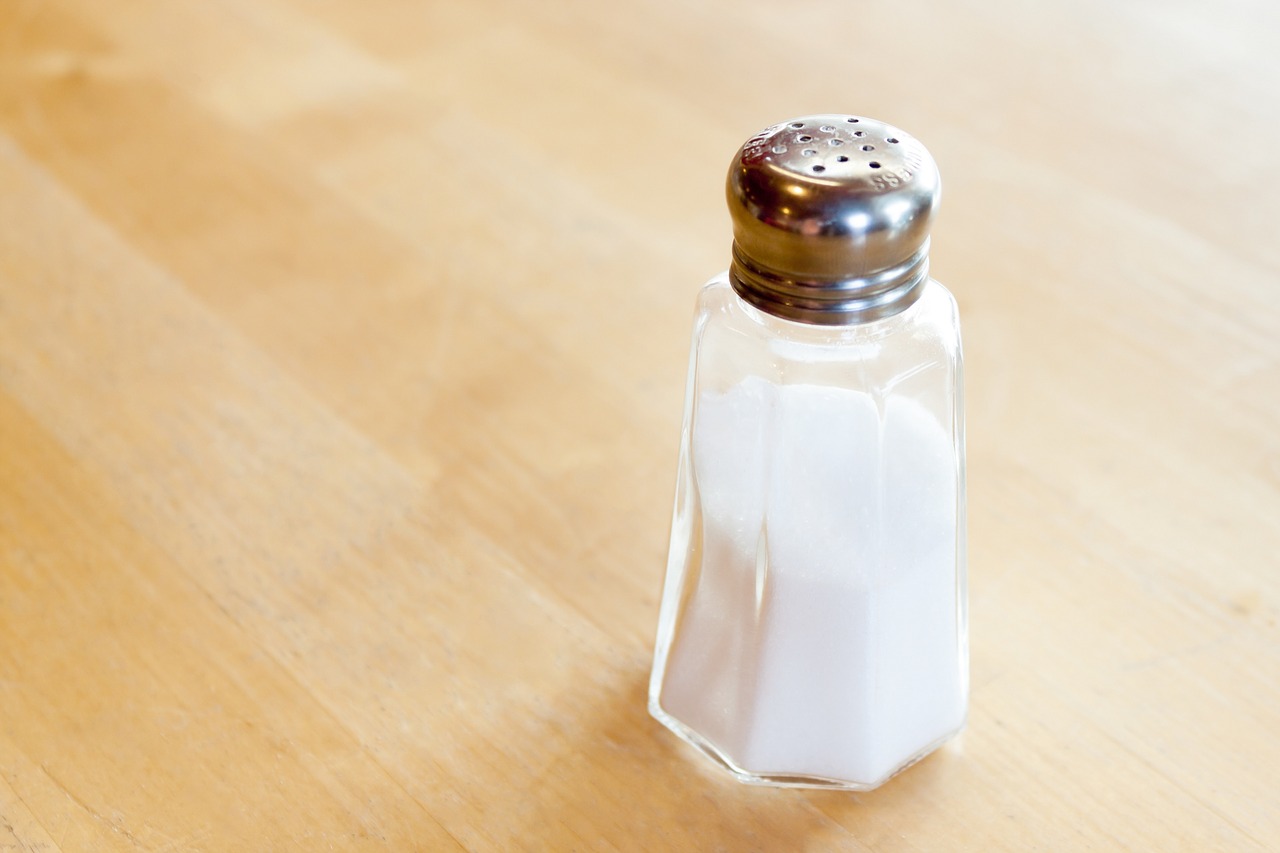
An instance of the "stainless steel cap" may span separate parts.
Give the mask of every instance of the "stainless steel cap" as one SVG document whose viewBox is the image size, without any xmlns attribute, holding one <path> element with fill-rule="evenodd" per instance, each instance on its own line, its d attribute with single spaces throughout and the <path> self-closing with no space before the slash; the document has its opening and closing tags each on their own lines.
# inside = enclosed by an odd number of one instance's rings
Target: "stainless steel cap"
<svg viewBox="0 0 1280 853">
<path fill-rule="evenodd" d="M 940 181 L 935 162 L 921 143 L 893 126 L 861 116 L 812 115 L 771 126 L 746 142 L 735 158 L 728 175 L 727 194 L 735 234 L 730 279 L 736 291 L 751 304 L 773 315 L 808 323 L 831 325 L 862 323 L 896 314 L 917 301 L 927 279 L 930 224 L 939 199 Z"/>
</svg>

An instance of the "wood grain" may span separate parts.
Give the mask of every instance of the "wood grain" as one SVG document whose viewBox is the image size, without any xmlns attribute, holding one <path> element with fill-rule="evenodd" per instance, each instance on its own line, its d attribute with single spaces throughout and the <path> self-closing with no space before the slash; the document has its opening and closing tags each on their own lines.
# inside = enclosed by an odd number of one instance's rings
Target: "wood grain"
<svg viewBox="0 0 1280 853">
<path fill-rule="evenodd" d="M 1268 850 L 1280 845 L 1280 249 L 1280 116 L 1280 16 L 1266 4 L 887 4 L 531 4 L 225 0 L 217 4 L 15 0 L 0 5 L 0 850 L 1008 850 L 1051 849 Z M 708 766 L 646 716 L 644 696 L 663 569 L 693 293 L 728 260 L 722 172 L 737 144 L 767 123 L 814 111 L 864 112 L 906 127 L 930 145 L 947 184 L 932 268 L 960 299 L 967 349 L 973 701 L 964 737 L 877 791 L 861 795 L 745 788 Z"/>
</svg>

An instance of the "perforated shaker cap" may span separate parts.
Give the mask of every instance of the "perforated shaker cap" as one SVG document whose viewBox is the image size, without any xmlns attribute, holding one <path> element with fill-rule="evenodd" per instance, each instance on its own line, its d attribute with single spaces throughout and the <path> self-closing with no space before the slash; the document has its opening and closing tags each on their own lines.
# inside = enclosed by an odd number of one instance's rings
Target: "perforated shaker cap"
<svg viewBox="0 0 1280 853">
<path fill-rule="evenodd" d="M 729 280 L 740 296 L 760 309 L 783 318 L 814 324 L 835 325 L 868 322 L 898 313 L 917 301 L 927 280 L 930 225 L 939 200 L 940 181 L 935 162 L 921 143 L 893 126 L 866 117 L 833 114 L 809 116 L 771 126 L 748 140 L 737 154 L 728 174 L 727 195 L 735 234 Z"/>
</svg>

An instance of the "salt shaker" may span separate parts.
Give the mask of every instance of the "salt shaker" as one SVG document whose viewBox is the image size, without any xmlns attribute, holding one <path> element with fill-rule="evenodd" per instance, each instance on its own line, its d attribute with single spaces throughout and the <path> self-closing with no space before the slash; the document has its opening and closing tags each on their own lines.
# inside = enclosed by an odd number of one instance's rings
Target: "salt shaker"
<svg viewBox="0 0 1280 853">
<path fill-rule="evenodd" d="M 726 188 L 734 229 L 731 268 L 707 284 L 698 297 L 669 554 L 649 696 L 653 716 L 745 782 L 864 790 L 876 787 L 956 734 L 966 722 L 968 683 L 962 361 L 957 306 L 951 294 L 928 276 L 929 230 L 941 189 L 936 165 L 921 143 L 888 124 L 855 115 L 816 115 L 774 125 L 746 141 L 731 165 Z"/>
</svg>

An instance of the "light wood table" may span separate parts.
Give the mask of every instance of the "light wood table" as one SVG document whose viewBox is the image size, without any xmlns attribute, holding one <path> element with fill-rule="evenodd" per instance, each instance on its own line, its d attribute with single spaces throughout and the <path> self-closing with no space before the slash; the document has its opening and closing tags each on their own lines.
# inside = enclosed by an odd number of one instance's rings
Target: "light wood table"
<svg viewBox="0 0 1280 853">
<path fill-rule="evenodd" d="M 1232 850 L 1280 850 L 1280 24 L 1274 4 L 942 3 L 441 2 L 8 0 L 0 4 L 0 850 Z M 821 110 L 871 114 L 912 131 L 934 151 L 946 183 L 932 270 L 960 299 L 967 345 L 973 696 L 963 738 L 873 793 L 853 794 L 740 787 L 646 716 L 645 692 L 664 564 L 693 294 L 728 262 L 729 232 L 721 181 L 736 146 L 767 123 Z"/>
</svg>

